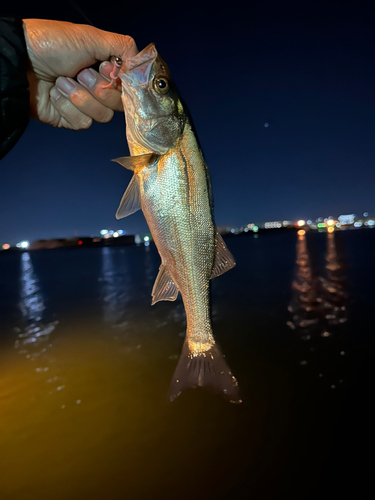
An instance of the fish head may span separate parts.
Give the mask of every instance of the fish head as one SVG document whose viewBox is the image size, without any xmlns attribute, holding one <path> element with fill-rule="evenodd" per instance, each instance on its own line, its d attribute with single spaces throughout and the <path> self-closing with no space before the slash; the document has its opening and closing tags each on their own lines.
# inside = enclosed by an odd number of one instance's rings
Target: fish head
<svg viewBox="0 0 375 500">
<path fill-rule="evenodd" d="M 141 149 L 160 154 L 164 154 L 174 147 L 181 136 L 186 122 L 186 117 L 183 106 L 167 65 L 158 54 L 154 44 L 150 44 L 135 56 L 125 60 L 125 72 L 118 74 L 122 82 L 122 99 L 126 120 L 128 142 Z"/>
</svg>

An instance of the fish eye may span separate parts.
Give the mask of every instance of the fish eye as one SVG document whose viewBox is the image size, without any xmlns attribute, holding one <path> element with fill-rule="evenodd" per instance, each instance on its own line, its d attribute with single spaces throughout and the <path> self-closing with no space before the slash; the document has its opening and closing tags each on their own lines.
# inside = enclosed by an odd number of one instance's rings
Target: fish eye
<svg viewBox="0 0 375 500">
<path fill-rule="evenodd" d="M 156 77 L 153 82 L 154 88 L 158 93 L 165 94 L 169 91 L 169 82 L 167 78 L 163 77 Z"/>
</svg>

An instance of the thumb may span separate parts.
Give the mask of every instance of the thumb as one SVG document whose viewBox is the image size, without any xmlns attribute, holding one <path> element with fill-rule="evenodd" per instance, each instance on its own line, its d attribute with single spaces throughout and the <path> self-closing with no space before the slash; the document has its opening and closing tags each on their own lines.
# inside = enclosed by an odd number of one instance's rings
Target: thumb
<svg viewBox="0 0 375 500">
<path fill-rule="evenodd" d="M 86 49 L 95 60 L 100 61 L 108 60 L 112 56 L 116 56 L 125 59 L 129 57 L 132 57 L 138 53 L 138 49 L 134 40 L 132 37 L 104 31 L 94 27 L 90 27 L 89 36 L 84 41 Z"/>
</svg>

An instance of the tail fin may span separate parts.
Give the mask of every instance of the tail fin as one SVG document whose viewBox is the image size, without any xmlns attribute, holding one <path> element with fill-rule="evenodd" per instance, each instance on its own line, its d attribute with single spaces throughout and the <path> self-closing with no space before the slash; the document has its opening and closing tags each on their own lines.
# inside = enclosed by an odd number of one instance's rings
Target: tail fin
<svg viewBox="0 0 375 500">
<path fill-rule="evenodd" d="M 181 355 L 172 380 L 169 397 L 170 401 L 174 400 L 180 395 L 182 391 L 188 388 L 194 388 L 198 386 L 209 388 L 215 392 L 221 394 L 228 400 L 233 403 L 241 403 L 239 396 L 238 383 L 236 379 L 232 374 L 219 349 L 215 343 L 208 351 L 196 356 L 192 356 L 187 343 L 185 340 Z"/>
</svg>

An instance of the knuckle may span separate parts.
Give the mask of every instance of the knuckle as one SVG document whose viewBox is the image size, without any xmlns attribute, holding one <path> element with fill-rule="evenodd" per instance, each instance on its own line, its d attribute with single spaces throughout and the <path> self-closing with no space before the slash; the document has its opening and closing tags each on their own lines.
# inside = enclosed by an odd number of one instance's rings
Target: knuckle
<svg viewBox="0 0 375 500">
<path fill-rule="evenodd" d="M 98 99 L 103 101 L 108 97 L 109 93 L 109 89 L 105 88 L 102 87 L 102 85 L 98 85 L 95 89 L 95 97 L 99 98 Z"/>
<path fill-rule="evenodd" d="M 85 107 L 89 98 L 88 94 L 86 91 L 82 90 L 77 90 L 77 91 L 73 93 L 71 97 L 71 101 L 76 107 L 80 108 Z"/>
<path fill-rule="evenodd" d="M 128 35 L 125 35 L 125 40 L 127 44 L 131 46 L 132 45 L 136 45 L 135 40 L 133 39 L 134 38 Z"/>
<path fill-rule="evenodd" d="M 72 117 L 69 121 L 71 125 L 71 128 L 75 130 L 80 130 L 87 129 L 91 126 L 92 122 L 91 118 L 85 115 L 81 116 L 78 116 Z"/>
<path fill-rule="evenodd" d="M 101 119 L 99 120 L 101 123 L 105 123 L 109 122 L 112 118 L 114 114 L 114 112 L 110 109 L 107 108 L 103 113 Z"/>
<path fill-rule="evenodd" d="M 58 108 L 61 113 L 65 115 L 65 114 L 69 114 L 69 113 L 71 109 L 71 102 L 66 99 L 60 99 L 58 102 Z"/>
<path fill-rule="evenodd" d="M 81 118 L 79 124 L 79 129 L 88 129 L 92 124 L 92 120 L 90 117 L 86 116 L 85 116 Z"/>
<path fill-rule="evenodd" d="M 128 35 L 124 35 L 124 40 L 127 54 L 133 54 L 135 55 L 138 51 L 135 40 L 130 36 Z"/>
</svg>

